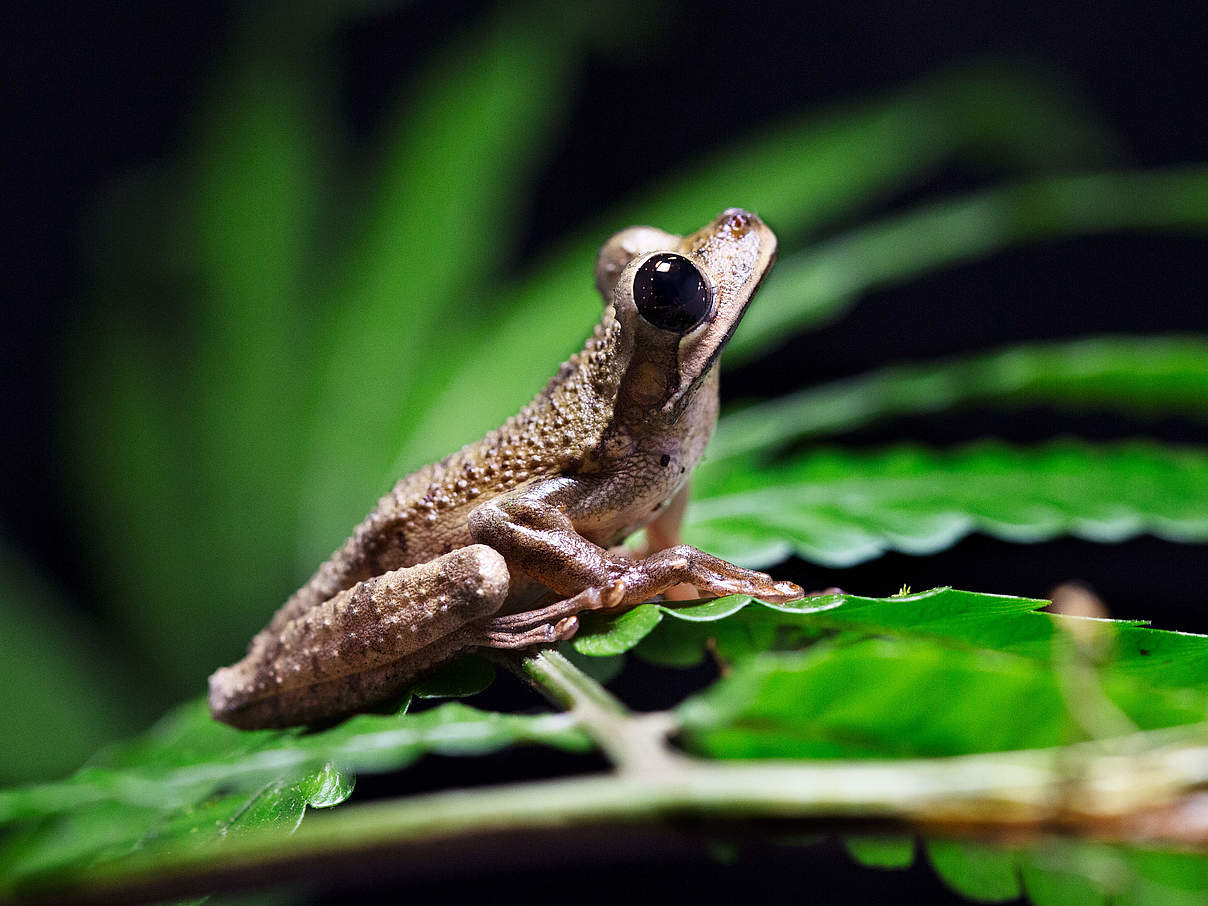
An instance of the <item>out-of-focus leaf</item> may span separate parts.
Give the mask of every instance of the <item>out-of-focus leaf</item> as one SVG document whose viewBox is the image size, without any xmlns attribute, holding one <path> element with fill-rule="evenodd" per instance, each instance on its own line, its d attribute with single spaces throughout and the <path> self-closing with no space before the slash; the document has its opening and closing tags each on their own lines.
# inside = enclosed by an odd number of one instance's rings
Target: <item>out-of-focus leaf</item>
<svg viewBox="0 0 1208 906">
<path fill-rule="evenodd" d="M 1015 858 L 1010 852 L 963 841 L 933 841 L 927 845 L 928 858 L 938 874 L 955 890 L 962 895 L 978 902 L 999 902 L 1016 899 L 1022 894 Z"/>
<path fill-rule="evenodd" d="M 194 702 L 177 710 L 142 737 L 108 750 L 68 780 L 0 791 L 0 827 L 8 832 L 0 847 L 0 875 L 10 882 L 86 860 L 121 857 L 146 841 L 166 842 L 207 833 L 216 841 L 236 830 L 270 826 L 288 832 L 298 825 L 307 804 L 321 808 L 343 801 L 352 789 L 351 771 L 379 772 L 400 769 L 427 752 L 475 756 L 513 744 L 535 743 L 583 752 L 590 745 L 570 715 L 512 715 L 484 712 L 453 702 L 416 715 L 359 715 L 321 733 L 298 730 L 244 732 L 213 722 L 203 702 Z"/>
<path fill-rule="evenodd" d="M 1055 838 L 1030 848 L 999 848 L 984 844 L 956 840 L 932 841 L 925 846 L 929 861 L 938 875 L 957 892 L 978 902 L 1001 902 L 1022 896 L 1037 906 L 1092 906 L 1109 903 L 1115 906 L 1144 906 L 1150 904 L 1185 906 L 1202 903 L 1208 892 L 1208 859 L 1201 854 L 1135 847 L 1111 846 L 1084 841 Z"/>
<path fill-rule="evenodd" d="M 427 385 L 466 363 L 465 336 L 495 316 L 479 299 L 517 237 L 523 194 L 553 127 L 560 120 L 572 82 L 570 68 L 579 46 L 572 29 L 555 41 L 533 41 L 533 30 L 541 13 L 537 4 L 509 6 L 443 53 L 429 67 L 388 128 L 381 176 L 369 195 L 367 225 L 345 262 L 326 315 L 314 364 L 322 383 L 311 437 L 303 509 L 301 560 L 308 568 L 326 556 L 383 491 L 402 433 L 415 422 L 417 399 Z M 564 25 L 584 16 L 572 10 Z"/>
<path fill-rule="evenodd" d="M 1155 416 L 1177 415 L 1200 418 L 1208 416 L 1208 337 L 1104 337 L 1067 342 L 1025 345 L 933 363 L 899 365 L 810 389 L 739 410 L 723 417 L 700 474 L 726 468 L 723 459 L 747 453 L 771 453 L 794 441 L 846 431 L 889 417 L 941 412 L 972 403 L 1017 406 L 1039 404 L 1078 410 L 1123 411 L 1131 414 Z"/>
<path fill-rule="evenodd" d="M 858 640 L 821 643 L 804 652 L 763 653 L 740 661 L 718 683 L 679 706 L 683 743 L 690 751 L 716 758 L 844 758 L 929 757 L 1059 746 L 1085 738 L 1081 715 L 1067 696 L 1058 663 L 989 650 L 962 650 L 930 640 L 868 637 Z M 1100 677 L 1104 694 L 1135 726 L 1149 729 L 1202 722 L 1208 712 L 1208 676 L 1202 676 L 1197 688 L 1163 688 L 1105 667 Z"/>
<path fill-rule="evenodd" d="M 834 318 L 870 290 L 906 282 L 926 273 L 1018 245 L 1057 238 L 1133 229 L 1200 234 L 1208 227 L 1208 169 L 1195 167 L 1166 170 L 1047 177 L 933 204 L 848 232 L 781 261 L 726 350 L 730 361 L 747 360 L 799 330 Z"/>
<path fill-rule="evenodd" d="M 813 451 L 782 466 L 753 469 L 742 458 L 728 460 L 725 468 L 702 470 L 694 487 L 697 495 L 688 513 L 686 541 L 726 558 L 752 566 L 768 565 L 791 550 L 805 559 L 832 566 L 846 566 L 876 557 L 890 549 L 918 555 L 944 549 L 974 530 L 1015 542 L 1035 542 L 1066 534 L 1103 542 L 1119 541 L 1145 532 L 1184 543 L 1208 539 L 1208 455 L 1196 448 L 1170 448 L 1140 441 L 1102 447 L 1069 440 L 1027 450 L 989 441 L 942 454 L 907 445 L 875 453 Z"/>
<path fill-rule="evenodd" d="M 477 694 L 490 686 L 495 677 L 495 669 L 493 664 L 481 657 L 473 655 L 464 655 L 445 665 L 436 672 L 422 679 L 412 688 L 411 693 L 418 698 L 468 697 Z"/>
<path fill-rule="evenodd" d="M 0 538 L 0 635 L 5 650 L 0 660 L 0 724 L 5 742 L 0 748 L 0 782 L 11 783 L 43 779 L 74 770 L 101 745 L 135 727 L 127 698 L 135 687 L 132 673 L 107 653 L 109 648 L 90 619 L 80 614 L 70 615 L 58 597 L 6 543 Z"/>
<path fill-rule="evenodd" d="M 556 252 L 522 284 L 505 287 L 488 309 L 499 314 L 459 341 L 457 357 L 434 365 L 426 398 L 411 396 L 415 407 L 394 470 L 397 475 L 437 458 L 476 438 L 514 412 L 543 385 L 560 361 L 579 347 L 598 317 L 601 303 L 591 288 L 596 250 L 613 231 L 639 222 L 674 231 L 693 231 L 728 206 L 744 206 L 762 214 L 779 234 L 782 256 L 823 225 L 923 179 L 943 162 L 958 154 L 982 155 L 1011 167 L 1041 167 L 1064 164 L 1096 165 L 1113 144 L 1053 82 L 999 70 L 971 69 L 947 73 L 882 100 L 779 124 L 742 143 L 727 142 L 727 149 L 637 193 Z"/>
<path fill-rule="evenodd" d="M 320 196 L 319 158 L 326 130 L 310 105 L 311 78 L 287 57 L 270 54 L 235 58 L 225 79 L 212 86 L 195 129 L 196 145 L 170 183 L 158 184 L 157 235 L 130 211 L 128 193 L 117 192 L 96 227 L 97 269 L 91 312 L 82 319 L 69 360 L 73 385 L 71 454 L 92 544 L 127 629 L 162 676 L 175 677 L 177 693 L 212 669 L 215 649 L 232 648 L 248 631 L 248 609 L 268 609 L 296 581 L 291 561 L 301 450 L 299 427 L 309 322 L 305 298 Z M 108 252 L 124 230 L 148 232 L 142 267 L 110 267 Z M 148 692 L 150 702 L 165 690 L 176 697 L 171 683 L 158 682 Z M 123 188 L 140 190 L 137 179 Z M 195 644 L 176 644 L 187 635 Z"/>
<path fill-rule="evenodd" d="M 884 837 L 852 836 L 844 839 L 844 844 L 850 855 L 863 866 L 887 869 L 907 868 L 914 862 L 915 841 L 910 837 Z"/>
<path fill-rule="evenodd" d="M 1202 902 L 1208 891 L 1208 857 L 1198 854 L 1143 847 L 1127 847 L 1053 836 L 1031 846 L 998 845 L 949 839 L 924 841 L 923 849 L 937 876 L 959 894 L 977 902 L 996 903 L 1022 899 L 1037 906 L 1141 906 L 1146 903 L 1184 906 Z M 845 842 L 854 859 L 868 867 L 893 869 L 909 867 L 914 862 L 914 842 L 909 838 L 848 838 Z"/>
</svg>

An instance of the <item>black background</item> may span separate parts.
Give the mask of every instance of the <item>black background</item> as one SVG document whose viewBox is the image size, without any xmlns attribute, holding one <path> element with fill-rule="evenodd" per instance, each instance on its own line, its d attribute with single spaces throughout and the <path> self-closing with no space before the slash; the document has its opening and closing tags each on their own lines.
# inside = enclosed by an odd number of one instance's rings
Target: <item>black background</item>
<svg viewBox="0 0 1208 906">
<path fill-rule="evenodd" d="M 951 63 L 992 55 L 1064 72 L 1122 138 L 1131 163 L 1152 166 L 1208 160 L 1208 23 L 1202 3 L 1009 3 L 959 0 L 925 3 L 827 1 L 815 3 L 694 3 L 658 9 L 601 7 L 600 49 L 589 57 L 569 123 L 524 222 L 524 259 L 596 211 L 693 155 L 790 113 L 885 91 Z M 56 463 L 56 356 L 81 288 L 80 221 L 99 185 L 123 170 L 177 151 L 200 87 L 231 36 L 233 13 L 217 3 L 8 4 L 0 31 L 4 123 L 4 321 L 0 336 L 0 419 L 8 437 L 0 447 L 0 529 L 82 606 L 93 606 L 86 565 L 63 551 L 87 542 L 74 536 Z M 1126 331 L 1151 333 L 1205 329 L 1208 280 L 1202 241 L 1191 238 L 1112 236 L 1037 246 L 950 270 L 864 302 L 848 319 L 799 341 L 778 358 L 728 374 L 722 393 L 728 397 L 772 394 L 801 382 L 791 362 L 808 352 L 814 373 L 833 378 L 904 358 L 922 359 L 1010 342 Z M 941 584 L 1040 596 L 1064 579 L 1081 578 L 1098 590 L 1116 616 L 1147 617 L 1164 627 L 1208 632 L 1202 547 L 1176 547 L 1145 538 L 1110 547 L 1071 540 L 1021 548 L 976 536 L 925 560 L 893 555 L 848 571 L 799 570 L 812 588 L 835 584 L 870 595 Z M 892 874 L 855 870 L 835 848 L 784 851 L 757 845 L 729 869 L 699 858 L 628 862 L 554 871 L 544 880 L 494 870 L 478 880 L 536 894 L 589 872 L 593 880 L 575 899 L 599 903 L 641 891 L 667 896 L 775 895 L 776 884 L 818 902 L 907 900 L 914 893 L 941 902 L 948 895 L 924 868 Z M 369 141 L 384 101 L 429 52 L 488 7 L 486 3 L 419 3 L 348 26 L 338 36 L 340 102 L 352 133 Z M 1203 442 L 1202 425 L 1172 419 L 1134 424 L 1092 414 L 972 412 L 957 417 L 908 419 L 846 436 L 842 442 L 858 446 L 908 438 L 941 446 L 988 435 L 1029 442 L 1064 433 L 1099 439 L 1137 436 Z M 566 770 L 554 755 L 525 753 L 494 758 L 491 780 Z M 407 782 L 439 788 L 457 777 L 458 764 L 430 758 Z M 628 669 L 620 691 L 641 705 L 659 705 L 648 674 Z M 938 175 L 928 194 L 981 185 L 984 176 L 955 167 Z M 438 897 L 446 888 L 429 879 L 411 894 Z M 364 781 L 360 792 L 389 791 L 390 781 Z M 655 40 L 629 41 L 629 35 L 653 30 Z"/>
</svg>

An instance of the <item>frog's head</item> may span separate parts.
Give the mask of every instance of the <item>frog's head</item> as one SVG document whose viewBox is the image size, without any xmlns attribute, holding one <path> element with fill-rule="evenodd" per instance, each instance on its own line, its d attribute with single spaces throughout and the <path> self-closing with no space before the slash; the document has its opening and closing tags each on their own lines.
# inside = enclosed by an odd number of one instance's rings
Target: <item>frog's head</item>
<svg viewBox="0 0 1208 906">
<path fill-rule="evenodd" d="M 674 422 L 714 368 L 724 347 L 738 325 L 756 289 L 775 259 L 776 237 L 755 214 L 732 207 L 696 233 L 681 237 L 648 227 L 634 227 L 616 234 L 601 250 L 596 269 L 597 284 L 611 302 L 623 332 L 627 364 L 620 391 L 628 403 L 659 411 Z"/>
</svg>

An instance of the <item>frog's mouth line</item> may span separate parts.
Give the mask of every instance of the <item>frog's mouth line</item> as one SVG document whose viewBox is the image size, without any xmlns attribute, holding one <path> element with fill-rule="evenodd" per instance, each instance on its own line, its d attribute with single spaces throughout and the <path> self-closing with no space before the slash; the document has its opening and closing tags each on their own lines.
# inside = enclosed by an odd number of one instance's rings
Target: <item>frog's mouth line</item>
<svg viewBox="0 0 1208 906">
<path fill-rule="evenodd" d="M 773 249 L 768 265 L 763 274 L 751 289 L 740 315 L 731 321 L 725 333 L 709 355 L 696 377 L 689 385 L 677 391 L 664 406 L 664 410 L 673 422 L 678 420 L 707 375 L 714 369 L 726 346 L 744 317 L 775 260 L 776 253 Z"/>
</svg>

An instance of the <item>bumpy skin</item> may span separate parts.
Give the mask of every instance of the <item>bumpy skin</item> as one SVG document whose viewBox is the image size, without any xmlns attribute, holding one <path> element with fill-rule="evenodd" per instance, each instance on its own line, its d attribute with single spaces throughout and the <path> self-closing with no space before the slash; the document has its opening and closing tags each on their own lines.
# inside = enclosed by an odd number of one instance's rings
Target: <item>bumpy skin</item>
<svg viewBox="0 0 1208 906">
<path fill-rule="evenodd" d="M 707 446 L 717 415 L 717 359 L 774 258 L 776 237 L 754 215 L 732 208 L 698 232 L 684 238 L 643 226 L 619 232 L 600 251 L 595 281 L 609 303 L 590 340 L 522 411 L 481 440 L 400 480 L 342 546 L 252 640 L 244 660 L 210 677 L 210 705 L 215 718 L 247 729 L 327 720 L 399 694 L 412 679 L 460 651 L 477 646 L 513 648 L 570 637 L 578 626 L 574 614 L 585 609 L 630 607 L 685 582 L 714 595 L 747 592 L 768 600 L 790 600 L 803 594 L 797 586 L 728 563 L 675 541 L 689 474 Z M 633 296 L 633 275 L 650 254 L 668 250 L 687 256 L 711 284 L 714 306 L 704 323 L 682 336 L 653 326 L 639 314 Z M 636 561 L 607 550 L 648 523 L 652 539 L 674 545 Z"/>
</svg>

